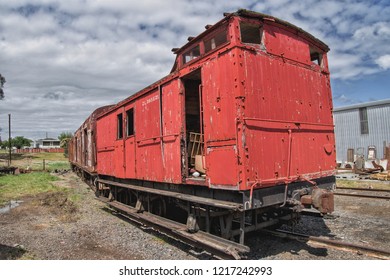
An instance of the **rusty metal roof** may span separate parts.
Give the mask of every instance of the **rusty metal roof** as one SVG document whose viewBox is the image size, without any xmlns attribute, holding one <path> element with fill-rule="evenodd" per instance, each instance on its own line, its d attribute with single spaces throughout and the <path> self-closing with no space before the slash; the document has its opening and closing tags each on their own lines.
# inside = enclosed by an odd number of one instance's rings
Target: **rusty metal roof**
<svg viewBox="0 0 390 280">
<path fill-rule="evenodd" d="M 367 102 L 356 104 L 345 106 L 336 108 L 335 107 L 333 111 L 336 112 L 350 110 L 366 107 L 370 107 L 384 105 L 389 104 L 390 106 L 390 99 L 384 99 L 386 100 L 382 100 Z"/>
</svg>

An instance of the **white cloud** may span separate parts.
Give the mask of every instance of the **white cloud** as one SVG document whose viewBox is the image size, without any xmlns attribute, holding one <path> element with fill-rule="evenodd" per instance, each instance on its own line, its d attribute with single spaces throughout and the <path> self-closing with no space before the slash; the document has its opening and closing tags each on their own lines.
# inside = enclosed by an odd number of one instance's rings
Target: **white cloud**
<svg viewBox="0 0 390 280">
<path fill-rule="evenodd" d="M 388 55 L 384 55 L 375 60 L 375 61 L 381 68 L 385 70 L 390 69 L 390 54 L 386 54 Z"/>
<path fill-rule="evenodd" d="M 344 104 L 359 103 L 359 101 L 354 99 L 349 96 L 347 96 L 343 94 L 339 95 L 337 95 L 333 97 L 333 101 L 337 102 L 341 104 Z"/>
</svg>

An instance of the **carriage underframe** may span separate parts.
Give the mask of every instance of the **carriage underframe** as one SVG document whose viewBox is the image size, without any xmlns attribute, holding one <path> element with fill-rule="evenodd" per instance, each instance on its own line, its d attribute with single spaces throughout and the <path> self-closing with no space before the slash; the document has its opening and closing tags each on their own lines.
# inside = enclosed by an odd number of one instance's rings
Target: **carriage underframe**
<svg viewBox="0 0 390 280">
<path fill-rule="evenodd" d="M 93 190 L 98 198 L 112 208 L 131 219 L 144 224 L 148 224 L 161 231 L 162 228 L 168 229 L 170 235 L 178 235 L 194 245 L 206 246 L 208 250 L 212 249 L 237 258 L 249 251 L 248 247 L 244 245 L 245 234 L 267 228 L 275 228 L 287 223 L 292 224 L 297 222 L 300 218 L 302 209 L 315 208 L 324 214 L 333 210 L 333 195 L 331 191 L 334 187 L 335 181 L 333 176 L 323 178 L 316 180 L 298 182 L 250 191 L 238 191 L 210 190 L 209 188 L 189 185 L 175 185 L 164 183 L 135 180 L 125 180 L 91 173 L 73 164 L 73 169 Z M 250 207 L 254 205 L 261 207 Z"/>
</svg>

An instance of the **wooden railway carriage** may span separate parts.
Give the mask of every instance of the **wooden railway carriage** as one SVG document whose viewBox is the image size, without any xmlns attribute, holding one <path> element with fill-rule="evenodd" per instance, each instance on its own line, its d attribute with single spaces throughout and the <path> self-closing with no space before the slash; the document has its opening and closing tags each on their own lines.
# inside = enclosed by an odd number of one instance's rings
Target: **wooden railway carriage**
<svg viewBox="0 0 390 280">
<path fill-rule="evenodd" d="M 97 116 L 103 113 L 111 108 L 113 106 L 105 106 L 95 110 L 84 122 L 76 132 L 72 138 L 68 143 L 69 155 L 69 159 L 71 163 L 79 172 L 83 172 L 85 174 L 78 174 L 84 177 L 92 178 L 88 175 L 92 174 L 96 174 L 97 170 L 96 147 L 96 120 Z"/>
<path fill-rule="evenodd" d="M 83 164 L 76 163 L 71 155 L 75 168 L 87 171 L 98 193 L 114 207 L 128 213 L 152 213 L 170 218 L 171 213 L 183 211 L 183 218 L 173 218 L 186 223 L 188 231 L 195 232 L 199 230 L 232 239 L 237 236 L 240 243 L 244 243 L 244 233 L 295 218 L 302 209 L 313 206 L 323 213 L 333 212 L 333 195 L 331 191 L 335 183 L 335 150 L 330 82 L 327 56 L 328 46 L 300 28 L 274 17 L 245 10 L 229 14 L 213 26 L 207 26 L 205 31 L 180 48 L 173 49 L 176 59 L 171 74 L 104 111 L 96 118 L 96 146 L 83 145 L 75 140 L 74 144 L 85 152 L 96 147 L 96 165 L 86 170 Z"/>
</svg>

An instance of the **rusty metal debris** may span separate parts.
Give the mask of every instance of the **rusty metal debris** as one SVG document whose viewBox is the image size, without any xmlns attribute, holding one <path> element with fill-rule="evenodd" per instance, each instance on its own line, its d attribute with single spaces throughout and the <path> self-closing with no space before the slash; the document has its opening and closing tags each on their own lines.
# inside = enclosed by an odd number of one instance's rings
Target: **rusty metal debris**
<svg viewBox="0 0 390 280">
<path fill-rule="evenodd" d="M 269 230 L 265 230 L 262 232 L 283 238 L 287 238 L 295 240 L 313 243 L 320 245 L 337 249 L 342 250 L 352 251 L 358 253 L 363 253 L 376 258 L 380 259 L 389 260 L 390 258 L 390 251 L 370 246 L 365 245 L 355 244 L 347 242 L 335 240 L 323 237 L 312 236 L 303 234 L 295 233 L 287 231 L 281 230 L 277 230 L 273 231 Z"/>
</svg>

